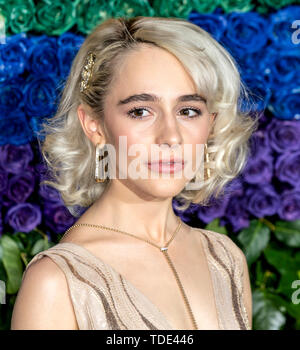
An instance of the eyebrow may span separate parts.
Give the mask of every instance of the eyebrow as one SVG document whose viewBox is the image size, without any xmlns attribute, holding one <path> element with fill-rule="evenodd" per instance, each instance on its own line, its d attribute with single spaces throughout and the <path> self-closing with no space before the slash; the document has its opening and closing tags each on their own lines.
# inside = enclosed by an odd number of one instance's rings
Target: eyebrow
<svg viewBox="0 0 300 350">
<path fill-rule="evenodd" d="M 161 102 L 162 98 L 155 95 L 153 94 L 143 93 L 141 94 L 135 94 L 128 97 L 123 100 L 120 100 L 117 104 L 118 106 L 127 104 L 131 102 L 137 102 L 142 101 Z M 175 100 L 178 102 L 184 102 L 193 101 L 202 102 L 206 103 L 206 99 L 202 96 L 198 94 L 187 94 L 189 95 L 184 95 L 180 96 Z"/>
</svg>

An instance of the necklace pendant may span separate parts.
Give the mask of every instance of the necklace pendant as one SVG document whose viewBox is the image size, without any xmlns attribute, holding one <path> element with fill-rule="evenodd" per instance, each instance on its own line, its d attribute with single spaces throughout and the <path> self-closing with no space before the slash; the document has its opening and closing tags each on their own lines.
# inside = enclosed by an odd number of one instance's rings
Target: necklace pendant
<svg viewBox="0 0 300 350">
<path fill-rule="evenodd" d="M 160 250 L 163 251 L 167 250 L 169 248 L 167 247 L 161 247 Z"/>
</svg>

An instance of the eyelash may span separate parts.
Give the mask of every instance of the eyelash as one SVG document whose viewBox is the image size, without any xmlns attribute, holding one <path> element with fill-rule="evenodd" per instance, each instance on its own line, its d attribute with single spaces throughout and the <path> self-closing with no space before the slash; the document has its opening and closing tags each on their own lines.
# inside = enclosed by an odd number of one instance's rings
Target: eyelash
<svg viewBox="0 0 300 350">
<path fill-rule="evenodd" d="M 132 114 L 134 112 L 137 110 L 147 110 L 145 111 L 150 112 L 147 108 L 143 107 L 133 107 L 132 109 L 127 112 L 127 116 L 132 119 L 143 119 L 147 117 L 133 117 Z M 198 115 L 191 117 L 187 117 L 187 119 L 193 119 L 198 118 L 202 115 L 202 111 L 200 109 L 193 107 L 184 107 L 186 108 L 182 108 L 181 111 L 184 110 L 192 110 L 198 114 Z"/>
</svg>

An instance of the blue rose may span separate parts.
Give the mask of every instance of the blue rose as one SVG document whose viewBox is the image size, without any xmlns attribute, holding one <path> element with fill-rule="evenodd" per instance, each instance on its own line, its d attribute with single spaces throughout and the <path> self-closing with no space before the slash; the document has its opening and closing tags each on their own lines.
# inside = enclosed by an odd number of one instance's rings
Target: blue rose
<svg viewBox="0 0 300 350">
<path fill-rule="evenodd" d="M 32 140 L 32 131 L 28 123 L 26 116 L 21 110 L 16 110 L 7 115 L 0 115 L 0 145 L 11 144 L 19 146 L 20 145 L 28 143 Z"/>
<path fill-rule="evenodd" d="M 25 33 L 14 35 L 6 37 L 6 43 L 0 46 L 0 82 L 2 82 L 17 76 L 23 73 L 26 65 L 26 61 L 27 57 L 26 55 L 27 49 L 27 37 Z"/>
<path fill-rule="evenodd" d="M 227 25 L 227 21 L 225 16 L 220 14 L 204 14 L 193 11 L 189 14 L 188 20 L 194 24 L 198 25 L 200 27 L 210 33 L 216 40 L 220 40 L 222 37 Z"/>
<path fill-rule="evenodd" d="M 295 48 L 295 44 L 293 41 L 293 36 L 296 31 L 296 28 L 292 28 L 292 24 L 295 20 L 299 20 L 300 16 L 300 6 L 288 6 L 275 12 L 271 14 L 269 18 L 270 32 L 270 39 L 272 40 L 273 44 L 277 46 L 279 50 L 283 52 L 287 49 L 291 48 Z"/>
<path fill-rule="evenodd" d="M 28 70 L 39 76 L 44 74 L 51 75 L 58 75 L 59 71 L 59 67 L 58 63 L 56 38 L 44 35 L 31 38 L 31 45 L 27 52 L 27 58 Z"/>
<path fill-rule="evenodd" d="M 59 64 L 60 76 L 65 79 L 69 73 L 71 66 L 72 62 L 81 46 L 84 40 L 83 36 L 76 35 L 72 33 L 67 32 L 58 37 L 57 42 L 58 49 L 57 53 Z"/>
<path fill-rule="evenodd" d="M 266 56 L 266 63 L 269 69 L 268 71 L 270 84 L 272 89 L 275 90 L 281 86 L 294 85 L 296 81 L 300 82 L 300 61 L 299 48 L 280 50 L 270 46 L 268 48 L 268 53 Z"/>
<path fill-rule="evenodd" d="M 243 112 L 256 111 L 263 111 L 266 109 L 272 94 L 271 88 L 267 85 L 263 75 L 257 75 L 253 76 L 253 72 L 247 72 L 242 75 L 242 78 L 246 86 L 249 99 L 243 98 L 241 101 L 241 106 L 240 110 Z"/>
<path fill-rule="evenodd" d="M 276 118 L 286 120 L 290 120 L 294 119 L 299 120 L 300 118 L 300 87 L 295 85 L 293 86 L 287 86 L 283 85 L 283 86 L 279 88 L 274 91 L 269 103 L 268 108 L 275 116 Z"/>
<path fill-rule="evenodd" d="M 40 76 L 29 76 L 26 81 L 24 90 L 25 104 L 25 109 L 28 116 L 33 117 L 38 117 L 40 118 L 50 116 L 56 109 L 56 88 L 57 82 L 53 76 L 49 75 L 44 75 Z"/>
<path fill-rule="evenodd" d="M 268 37 L 269 29 L 269 25 L 268 21 L 257 13 L 252 11 L 243 13 L 239 12 L 232 12 L 226 15 L 227 21 L 227 27 L 224 33 L 223 42 L 228 48 L 232 52 L 239 57 L 255 52 L 259 51 L 266 45 Z"/>
<path fill-rule="evenodd" d="M 20 78 L 14 78 L 1 83 L 0 84 L 0 118 L 4 118 L 10 113 L 14 114 L 15 110 L 20 109 L 24 106 L 23 91 L 23 86 L 24 80 Z"/>
</svg>

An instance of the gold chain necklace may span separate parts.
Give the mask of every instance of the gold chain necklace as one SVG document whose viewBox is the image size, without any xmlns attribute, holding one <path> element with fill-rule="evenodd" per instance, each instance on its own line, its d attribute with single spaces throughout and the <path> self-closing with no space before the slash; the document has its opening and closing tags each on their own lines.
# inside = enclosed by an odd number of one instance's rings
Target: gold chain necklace
<svg viewBox="0 0 300 350">
<path fill-rule="evenodd" d="M 181 293 L 188 311 L 190 315 L 191 320 L 193 324 L 194 329 L 196 330 L 198 329 L 196 321 L 189 303 L 185 292 L 180 280 L 177 272 L 173 264 L 167 251 L 169 245 L 179 230 L 182 224 L 182 222 L 179 217 L 177 217 L 179 222 L 179 223 L 175 231 L 172 236 L 164 247 L 161 247 L 150 241 L 126 232 L 116 229 L 107 227 L 102 225 L 90 224 L 85 223 L 75 224 L 68 229 L 67 229 L 65 233 L 61 239 L 67 235 L 72 228 L 82 226 L 86 226 L 100 228 L 104 229 L 111 230 L 128 235 L 135 238 L 142 240 L 156 247 L 162 252 L 166 259 L 170 267 L 173 272 Z"/>
</svg>

